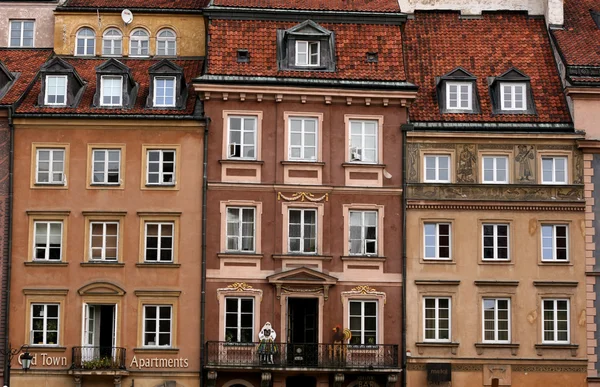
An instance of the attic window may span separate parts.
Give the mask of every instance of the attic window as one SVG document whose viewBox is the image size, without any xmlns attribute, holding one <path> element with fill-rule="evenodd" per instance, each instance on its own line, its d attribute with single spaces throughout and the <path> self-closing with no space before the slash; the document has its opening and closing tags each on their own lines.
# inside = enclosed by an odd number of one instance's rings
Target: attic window
<svg viewBox="0 0 600 387">
<path fill-rule="evenodd" d="M 438 101 L 441 113 L 466 113 L 468 114 L 480 112 L 476 82 L 477 78 L 463 68 L 459 67 L 442 76 L 436 78 Z"/>
<path fill-rule="evenodd" d="M 501 110 L 526 110 L 526 83 L 500 83 L 501 92 Z"/>
<path fill-rule="evenodd" d="M 237 62 L 242 63 L 248 63 L 249 61 L 249 51 L 245 49 L 241 49 L 237 50 Z"/>
<path fill-rule="evenodd" d="M 67 83 L 67 75 L 60 75 L 54 76 L 49 74 L 46 78 L 46 84 L 45 105 L 53 105 L 62 106 L 66 105 Z"/>
<path fill-rule="evenodd" d="M 331 71 L 335 71 L 335 51 L 334 36 L 333 32 L 326 29 L 311 20 L 307 20 L 287 30 L 277 30 L 277 54 L 279 70 Z"/>
<path fill-rule="evenodd" d="M 378 53 L 376 52 L 367 52 L 366 57 L 366 61 L 369 63 L 374 63 L 378 62 Z"/>
<path fill-rule="evenodd" d="M 320 49 L 320 42 L 306 41 L 296 41 L 296 61 L 295 59 L 296 66 L 318 66 L 320 63 L 319 53 Z"/>
<path fill-rule="evenodd" d="M 446 109 L 451 110 L 472 110 L 472 84 L 469 82 L 446 82 Z"/>
<path fill-rule="evenodd" d="M 150 82 L 149 94 L 146 101 L 146 108 L 163 109 L 184 109 L 186 104 L 188 93 L 183 70 L 180 66 L 167 59 L 164 59 L 159 62 L 151 66 L 148 70 Z"/>
<path fill-rule="evenodd" d="M 497 77 L 491 77 L 488 79 L 492 101 L 493 114 L 535 114 L 535 109 L 530 82 L 530 78 L 523 73 L 516 69 L 512 68 L 501 75 Z"/>
</svg>

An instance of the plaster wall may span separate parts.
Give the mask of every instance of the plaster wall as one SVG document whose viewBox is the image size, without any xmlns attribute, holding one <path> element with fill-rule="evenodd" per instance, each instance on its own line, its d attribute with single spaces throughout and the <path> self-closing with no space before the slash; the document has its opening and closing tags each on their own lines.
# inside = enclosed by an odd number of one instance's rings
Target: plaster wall
<svg viewBox="0 0 600 387">
<path fill-rule="evenodd" d="M 512 386 L 543 387 L 583 387 L 587 386 L 585 373 L 562 372 L 557 367 L 556 370 L 551 372 L 511 372 Z M 458 372 L 452 371 L 452 385 L 458 385 L 462 387 L 472 387 L 491 386 L 491 383 L 484 384 L 481 371 L 467 372 Z M 408 371 L 407 387 L 416 387 L 427 386 L 427 381 L 426 372 L 422 371 Z M 504 387 L 507 384 L 499 384 Z"/>
<path fill-rule="evenodd" d="M 10 24 L 10 20 L 17 19 L 35 20 L 34 33 L 34 47 L 42 47 L 44 48 L 53 47 L 54 39 L 54 14 L 53 12 L 57 5 L 57 1 L 51 2 L 0 2 L 0 47 L 9 47 Z"/>
<path fill-rule="evenodd" d="M 600 106 L 600 97 L 596 97 L 578 98 L 577 96 L 571 95 L 574 108 L 573 120 L 574 120 L 575 129 L 580 130 L 584 130 L 586 133 L 586 139 L 593 140 L 600 140 L 600 109 L 597 108 Z"/>
<path fill-rule="evenodd" d="M 196 14 L 153 14 L 135 13 L 133 22 L 126 26 L 123 22 L 119 13 L 73 12 L 66 13 L 57 12 L 54 27 L 54 47 L 57 55 L 74 55 L 77 31 L 81 28 L 86 27 L 92 28 L 96 34 L 96 56 L 102 56 L 102 35 L 109 28 L 118 28 L 123 34 L 122 52 L 124 57 L 128 56 L 129 50 L 129 37 L 132 31 L 138 28 L 143 28 L 150 34 L 149 49 L 150 56 L 156 56 L 156 38 L 159 31 L 164 28 L 170 28 L 174 30 L 177 36 L 177 57 L 196 57 L 205 55 L 205 23 L 202 15 Z"/>
</svg>

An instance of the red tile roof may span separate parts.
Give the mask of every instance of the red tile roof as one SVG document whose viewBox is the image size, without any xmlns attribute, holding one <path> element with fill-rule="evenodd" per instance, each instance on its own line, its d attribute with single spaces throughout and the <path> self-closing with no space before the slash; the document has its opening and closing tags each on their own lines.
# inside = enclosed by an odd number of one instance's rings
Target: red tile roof
<svg viewBox="0 0 600 387">
<path fill-rule="evenodd" d="M 298 10 L 317 10 L 340 11 L 346 11 L 355 12 L 359 11 L 378 12 L 400 12 L 398 0 L 214 0 L 214 5 L 219 6 L 259 8 L 291 9 Z"/>
<path fill-rule="evenodd" d="M 217 75 L 256 76 L 360 80 L 402 81 L 406 79 L 402 56 L 402 40 L 399 27 L 392 25 L 354 24 L 319 24 L 323 27 L 335 33 L 336 72 L 318 71 L 279 71 L 277 61 L 276 33 L 277 29 L 288 29 L 300 23 L 274 21 L 222 20 L 211 20 L 209 27 L 210 41 L 208 45 L 208 74 Z M 237 63 L 237 49 L 248 49 L 250 58 L 249 63 Z M 378 63 L 366 63 L 366 54 L 371 51 L 378 53 Z"/>
<path fill-rule="evenodd" d="M 203 8 L 208 4 L 209 0 L 117 0 L 68 0 L 66 4 L 61 7 L 65 8 L 74 7 L 105 8 L 121 8 L 160 9 L 175 9 L 198 10 Z"/>
<path fill-rule="evenodd" d="M 415 121 L 485 122 L 567 122 L 571 121 L 543 19 L 531 18 L 521 13 L 488 13 L 477 19 L 460 19 L 458 13 L 450 12 L 416 12 L 414 20 L 408 20 L 405 32 L 405 46 L 408 62 L 409 81 L 419 86 L 417 99 L 410 109 L 410 118 Z M 531 78 L 531 84 L 535 106 L 537 111 L 537 115 L 513 114 L 493 115 L 487 77 L 500 76 L 513 66 Z M 436 82 L 435 77 L 444 75 L 460 65 L 476 77 L 477 88 L 481 111 L 481 114 L 470 114 L 440 113 L 436 90 Z"/>
<path fill-rule="evenodd" d="M 16 73 L 20 73 L 19 77 L 13 84 L 8 92 L 0 101 L 0 105 L 9 105 L 16 102 L 33 80 L 39 69 L 48 59 L 52 53 L 52 49 L 14 49 L 0 48 L 0 61 L 7 67 L 10 72 Z"/>
<path fill-rule="evenodd" d="M 590 13 L 590 10 L 600 11 L 600 2 L 597 0 L 565 0 L 564 7 L 564 29 L 552 31 L 555 39 L 567 65 L 585 65 L 600 66 L 600 30 L 594 21 Z"/>
<path fill-rule="evenodd" d="M 78 105 L 74 108 L 64 107 L 39 107 L 37 102 L 41 87 L 41 79 L 37 80 L 32 89 L 17 109 L 17 113 L 68 113 L 91 114 L 118 115 L 150 114 L 155 115 L 190 115 L 194 110 L 196 95 L 190 83 L 192 79 L 200 74 L 202 65 L 202 60 L 173 60 L 173 62 L 184 69 L 185 80 L 188 84 L 188 98 L 185 109 L 180 110 L 172 109 L 151 109 L 145 108 L 147 97 L 149 93 L 149 87 L 150 77 L 147 70 L 160 60 L 128 59 L 117 59 L 131 69 L 132 78 L 140 84 L 135 104 L 131 109 L 100 108 L 92 106 L 93 97 L 96 91 L 96 67 L 108 59 L 63 58 L 74 67 L 81 78 L 87 82 L 86 89 Z"/>
</svg>

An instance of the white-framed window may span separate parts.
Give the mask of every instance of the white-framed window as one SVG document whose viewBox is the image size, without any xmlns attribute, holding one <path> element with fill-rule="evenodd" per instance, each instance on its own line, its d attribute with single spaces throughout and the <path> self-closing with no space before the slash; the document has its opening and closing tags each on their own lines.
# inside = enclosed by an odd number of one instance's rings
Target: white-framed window
<svg viewBox="0 0 600 387">
<path fill-rule="evenodd" d="M 62 241 L 63 223 L 60 221 L 34 221 L 34 260 L 59 261 L 62 259 Z"/>
<path fill-rule="evenodd" d="M 102 50 L 104 56 L 118 56 L 122 55 L 122 35 L 121 31 L 115 28 L 110 28 L 104 32 L 103 37 L 103 52 Z"/>
<path fill-rule="evenodd" d="M 170 29 L 162 29 L 157 35 L 157 56 L 176 56 L 176 35 L 174 31 Z"/>
<path fill-rule="evenodd" d="M 31 306 L 31 345 L 59 345 L 59 311 L 60 305 L 58 304 L 32 303 Z"/>
<path fill-rule="evenodd" d="M 91 261 L 118 261 L 118 249 L 119 223 L 110 221 L 94 221 L 90 223 L 90 248 L 89 256 Z"/>
<path fill-rule="evenodd" d="M 86 28 L 79 29 L 76 35 L 76 47 L 75 54 L 78 56 L 95 56 L 95 32 L 90 28 Z"/>
<path fill-rule="evenodd" d="M 567 166 L 568 162 L 567 157 L 542 157 L 542 184 L 567 184 L 568 178 L 567 170 Z"/>
<path fill-rule="evenodd" d="M 228 116 L 228 158 L 233 159 L 239 159 L 256 160 L 257 124 L 257 117 L 253 116 Z"/>
<path fill-rule="evenodd" d="M 289 117 L 289 151 L 288 155 L 290 160 L 299 161 L 317 161 L 317 155 L 318 123 L 317 118 L 296 117 Z"/>
<path fill-rule="evenodd" d="M 451 260 L 451 223 L 424 223 L 424 259 L 432 259 Z"/>
<path fill-rule="evenodd" d="M 320 42 L 304 41 L 296 41 L 296 53 L 295 66 L 320 66 Z"/>
<path fill-rule="evenodd" d="M 508 183 L 508 157 L 504 156 L 483 156 L 482 159 L 482 183 L 504 184 Z"/>
<path fill-rule="evenodd" d="M 482 224 L 482 230 L 483 260 L 498 261 L 505 261 L 509 260 L 509 224 Z"/>
<path fill-rule="evenodd" d="M 358 345 L 376 345 L 378 342 L 378 301 L 374 300 L 349 300 L 349 325 L 352 336 L 349 344 Z"/>
<path fill-rule="evenodd" d="M 172 347 L 172 305 L 144 305 L 143 328 L 143 347 Z"/>
<path fill-rule="evenodd" d="M 176 150 L 159 149 L 147 150 L 147 168 L 146 185 L 175 185 Z"/>
<path fill-rule="evenodd" d="M 226 251 L 249 252 L 255 252 L 255 207 L 227 207 L 226 243 Z"/>
<path fill-rule="evenodd" d="M 136 29 L 131 33 L 130 40 L 130 56 L 149 56 L 149 36 L 148 32 L 142 29 Z"/>
<path fill-rule="evenodd" d="M 229 343 L 252 343 L 254 340 L 254 298 L 234 297 L 225 297 L 225 341 Z"/>
<path fill-rule="evenodd" d="M 45 105 L 53 105 L 62 106 L 66 105 L 67 89 L 67 75 L 46 75 L 45 101 Z"/>
<path fill-rule="evenodd" d="M 295 208 L 289 208 L 288 227 L 288 252 L 292 253 L 313 254 L 317 253 L 317 209 Z"/>
<path fill-rule="evenodd" d="M 450 182 L 450 155 L 424 155 L 424 182 L 431 182 L 446 183 Z"/>
<path fill-rule="evenodd" d="M 570 343 L 570 337 L 569 304 L 569 299 L 542 299 L 542 325 L 543 335 L 542 342 L 551 344 L 560 343 Z"/>
<path fill-rule="evenodd" d="M 568 225 L 556 224 L 544 224 L 541 226 L 542 250 L 542 261 L 552 261 L 565 262 L 569 260 L 568 253 Z"/>
<path fill-rule="evenodd" d="M 36 184 L 56 184 L 65 185 L 65 176 L 64 172 L 65 164 L 65 149 L 38 148 L 36 152 Z"/>
<path fill-rule="evenodd" d="M 350 120 L 349 124 L 350 136 L 350 148 L 349 157 L 351 162 L 374 163 L 378 163 L 378 122 L 373 120 Z"/>
<path fill-rule="evenodd" d="M 145 222 L 145 253 L 144 258 L 146 262 L 173 262 L 174 232 L 174 222 Z"/>
<path fill-rule="evenodd" d="M 472 110 L 472 82 L 446 82 L 446 110 Z"/>
<path fill-rule="evenodd" d="M 510 318 L 510 299 L 506 298 L 484 298 L 482 301 L 483 306 L 482 313 L 482 332 L 483 334 L 482 341 L 490 343 L 508 343 L 511 341 Z"/>
<path fill-rule="evenodd" d="M 34 28 L 35 24 L 34 20 L 10 20 L 10 28 L 9 47 L 34 47 Z"/>
<path fill-rule="evenodd" d="M 436 341 L 447 342 L 451 341 L 451 299 L 447 297 L 425 297 L 423 302 L 423 323 L 424 341 Z"/>
<path fill-rule="evenodd" d="M 349 231 L 349 254 L 362 256 L 365 255 L 377 255 L 378 235 L 378 211 L 361 211 L 351 210 L 349 213 L 350 222 Z"/>
<path fill-rule="evenodd" d="M 153 107 L 174 107 L 176 104 L 176 99 L 175 95 L 176 89 L 175 85 L 176 77 L 154 77 L 154 100 Z"/>
<path fill-rule="evenodd" d="M 123 76 L 101 76 L 101 106 L 122 106 L 122 96 Z"/>
<path fill-rule="evenodd" d="M 527 106 L 526 95 L 526 83 L 500 83 L 501 101 L 501 110 L 516 111 L 526 110 Z"/>
<path fill-rule="evenodd" d="M 115 185 L 120 185 L 120 179 L 121 149 L 94 149 L 92 153 L 93 163 L 92 184 Z"/>
</svg>

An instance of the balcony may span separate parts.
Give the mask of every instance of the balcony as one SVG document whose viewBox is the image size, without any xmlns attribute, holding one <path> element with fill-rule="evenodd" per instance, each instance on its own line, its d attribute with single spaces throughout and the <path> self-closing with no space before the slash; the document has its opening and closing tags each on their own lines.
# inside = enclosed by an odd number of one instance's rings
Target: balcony
<svg viewBox="0 0 600 387">
<path fill-rule="evenodd" d="M 72 347 L 72 356 L 73 362 L 71 368 L 72 370 L 83 371 L 96 371 L 94 372 L 125 370 L 126 368 L 126 349 L 119 347 L 89 347 Z"/>
<path fill-rule="evenodd" d="M 260 343 L 256 342 L 250 343 L 236 343 L 211 341 L 206 343 L 206 366 L 210 368 L 232 369 L 236 368 L 241 369 L 262 368 L 284 369 L 295 368 L 328 370 L 343 370 L 347 371 L 356 370 L 391 370 L 398 369 L 398 345 L 359 345 L 337 344 L 305 344 L 273 343 L 273 351 L 268 354 L 263 351 L 259 350 Z"/>
</svg>

